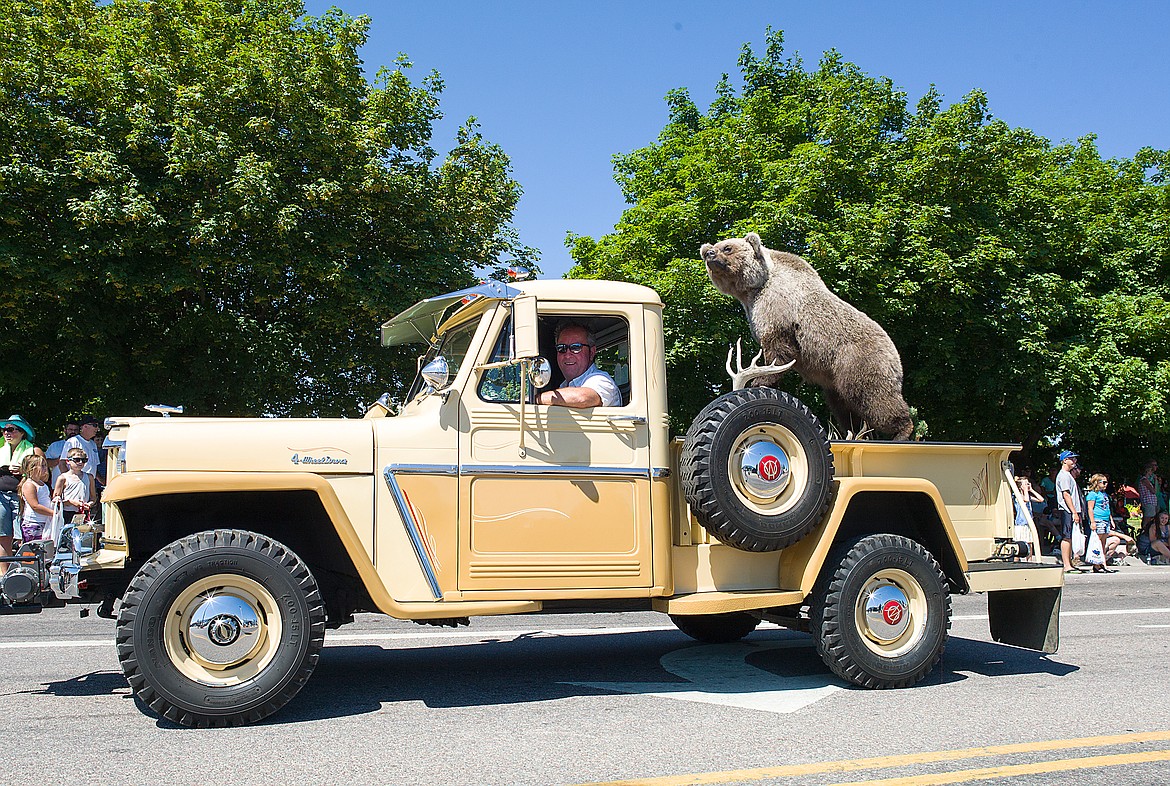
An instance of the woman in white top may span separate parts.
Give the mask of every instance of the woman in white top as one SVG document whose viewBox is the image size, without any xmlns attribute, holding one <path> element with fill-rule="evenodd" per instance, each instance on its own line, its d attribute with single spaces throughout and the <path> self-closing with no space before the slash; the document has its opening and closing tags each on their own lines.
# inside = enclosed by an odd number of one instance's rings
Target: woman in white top
<svg viewBox="0 0 1170 786">
<path fill-rule="evenodd" d="M 48 462 L 43 456 L 29 455 L 22 462 L 22 479 L 20 491 L 22 514 L 21 520 L 22 540 L 25 542 L 42 539 L 53 514 L 51 491 L 47 483 L 52 475 Z"/>
</svg>

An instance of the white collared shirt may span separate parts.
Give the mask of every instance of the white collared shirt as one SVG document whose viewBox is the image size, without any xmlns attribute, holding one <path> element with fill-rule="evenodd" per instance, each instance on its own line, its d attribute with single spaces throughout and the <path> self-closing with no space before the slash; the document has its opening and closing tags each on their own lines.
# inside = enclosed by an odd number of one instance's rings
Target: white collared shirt
<svg viewBox="0 0 1170 786">
<path fill-rule="evenodd" d="M 592 389 L 598 393 L 601 399 L 601 406 L 618 407 L 622 405 L 620 392 L 614 379 L 607 373 L 597 368 L 594 363 L 583 373 L 574 379 L 565 381 L 558 387 L 562 388 L 573 387 L 580 387 Z"/>
</svg>

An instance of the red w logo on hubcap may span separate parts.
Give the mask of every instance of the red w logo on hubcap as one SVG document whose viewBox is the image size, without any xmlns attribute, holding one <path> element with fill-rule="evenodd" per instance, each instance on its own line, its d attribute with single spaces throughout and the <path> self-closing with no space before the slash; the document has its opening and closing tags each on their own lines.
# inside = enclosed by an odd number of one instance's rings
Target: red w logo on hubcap
<svg viewBox="0 0 1170 786">
<path fill-rule="evenodd" d="M 897 625 L 901 620 L 905 610 L 903 604 L 894 600 L 890 600 L 885 603 L 882 608 L 882 616 L 886 623 L 890 625 Z"/>
<path fill-rule="evenodd" d="M 758 472 L 761 478 L 767 481 L 774 481 L 781 475 L 781 467 L 778 457 L 769 455 L 762 458 L 758 465 Z"/>
</svg>

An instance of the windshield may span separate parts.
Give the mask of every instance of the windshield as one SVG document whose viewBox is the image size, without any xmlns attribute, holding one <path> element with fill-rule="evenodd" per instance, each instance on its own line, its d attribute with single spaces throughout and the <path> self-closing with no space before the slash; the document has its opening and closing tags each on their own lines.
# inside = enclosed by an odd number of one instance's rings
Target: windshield
<svg viewBox="0 0 1170 786">
<path fill-rule="evenodd" d="M 435 358 L 442 355 L 448 363 L 449 375 L 448 379 L 453 382 L 463 364 L 473 337 L 480 322 L 478 319 L 472 319 L 447 331 L 432 343 L 428 351 L 420 360 L 418 364 L 419 371 Z M 407 396 L 407 402 L 414 401 L 425 386 L 421 373 L 417 373 Z"/>
</svg>

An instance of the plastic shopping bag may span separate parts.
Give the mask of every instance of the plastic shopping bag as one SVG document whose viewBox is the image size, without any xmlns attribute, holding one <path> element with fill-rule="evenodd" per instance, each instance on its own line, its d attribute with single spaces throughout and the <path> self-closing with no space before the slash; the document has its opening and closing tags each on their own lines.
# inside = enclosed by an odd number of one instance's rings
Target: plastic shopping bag
<svg viewBox="0 0 1170 786">
<path fill-rule="evenodd" d="M 1103 565 L 1105 562 L 1102 543 L 1099 535 L 1095 531 L 1089 535 L 1084 560 L 1086 564 L 1097 565 Z"/>
<path fill-rule="evenodd" d="M 1084 531 L 1081 525 L 1074 521 L 1072 528 L 1072 551 L 1073 555 L 1077 556 L 1084 555 L 1086 548 L 1086 540 Z"/>
<path fill-rule="evenodd" d="M 61 500 L 56 500 L 53 506 L 53 513 L 48 532 L 46 534 L 47 539 L 51 540 L 54 545 L 58 543 L 65 526 L 63 509 Z"/>
</svg>

